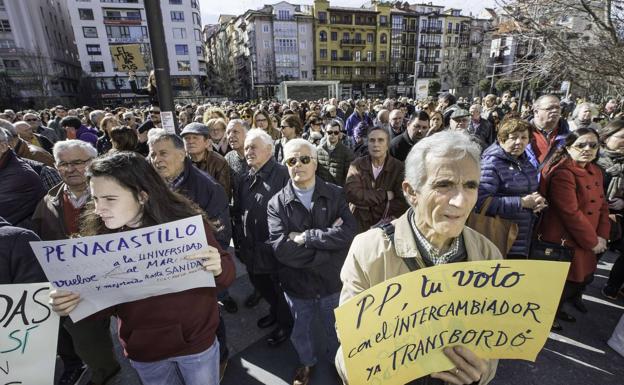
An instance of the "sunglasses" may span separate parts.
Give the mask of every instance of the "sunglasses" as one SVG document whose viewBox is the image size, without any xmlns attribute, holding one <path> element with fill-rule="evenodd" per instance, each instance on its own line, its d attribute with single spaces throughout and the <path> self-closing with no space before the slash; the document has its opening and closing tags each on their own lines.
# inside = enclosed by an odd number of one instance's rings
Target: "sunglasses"
<svg viewBox="0 0 624 385">
<path fill-rule="evenodd" d="M 245 119 L 249 119 L 252 117 L 248 115 L 243 115 L 242 118 Z"/>
<path fill-rule="evenodd" d="M 35 122 L 39 120 L 35 118 L 30 118 L 32 119 L 25 119 L 26 122 Z"/>
<path fill-rule="evenodd" d="M 330 135 L 340 135 L 340 131 L 327 131 L 327 134 Z"/>
<path fill-rule="evenodd" d="M 285 164 L 290 167 L 294 167 L 297 163 L 299 161 L 304 165 L 306 165 L 310 163 L 313 157 L 305 155 L 307 156 L 294 157 L 290 158 L 289 158 L 285 160 Z"/>
<path fill-rule="evenodd" d="M 160 111 L 152 111 L 148 112 L 151 114 L 155 114 L 159 115 L 160 113 Z"/>
<path fill-rule="evenodd" d="M 595 149 L 597 148 L 599 144 L 596 142 L 586 142 L 584 143 L 579 143 L 574 145 L 575 148 L 582 149 L 587 148 L 591 149 Z"/>
</svg>

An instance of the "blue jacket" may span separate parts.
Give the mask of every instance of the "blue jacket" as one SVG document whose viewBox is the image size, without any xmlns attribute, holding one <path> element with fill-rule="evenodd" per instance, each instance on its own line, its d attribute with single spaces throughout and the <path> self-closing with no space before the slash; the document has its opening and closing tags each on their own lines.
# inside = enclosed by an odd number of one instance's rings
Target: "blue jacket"
<svg viewBox="0 0 624 385">
<path fill-rule="evenodd" d="M 340 272 L 350 246 L 357 230 L 357 221 L 350 211 L 342 188 L 316 177 L 311 209 L 307 209 L 296 195 L 291 181 L 270 200 L 268 206 L 268 216 L 269 238 L 279 265 L 278 269 L 279 279 L 285 291 L 294 297 L 307 299 L 323 297 L 340 292 L 342 286 Z M 289 239 L 290 232 L 300 232 L 305 234 L 305 242 L 302 246 Z M 343 224 L 332 226 L 338 217 L 342 219 Z"/>
<path fill-rule="evenodd" d="M 483 152 L 481 162 L 481 173 L 477 204 L 474 210 L 479 210 L 487 197 L 493 197 L 487 212 L 491 216 L 498 215 L 503 218 L 511 220 L 518 224 L 518 235 L 511 249 L 509 254 L 528 256 L 534 222 L 534 215 L 532 211 L 521 207 L 521 197 L 538 191 L 538 172 L 536 168 L 531 162 L 526 152 L 517 158 L 510 156 L 502 149 L 498 143 L 494 143 Z"/>
<path fill-rule="evenodd" d="M 348 137 L 353 137 L 355 128 L 361 121 L 365 121 L 369 128 L 373 126 L 372 120 L 367 113 L 364 113 L 362 119 L 355 110 L 349 117 L 346 121 L 345 125 L 345 129 Z"/>
</svg>

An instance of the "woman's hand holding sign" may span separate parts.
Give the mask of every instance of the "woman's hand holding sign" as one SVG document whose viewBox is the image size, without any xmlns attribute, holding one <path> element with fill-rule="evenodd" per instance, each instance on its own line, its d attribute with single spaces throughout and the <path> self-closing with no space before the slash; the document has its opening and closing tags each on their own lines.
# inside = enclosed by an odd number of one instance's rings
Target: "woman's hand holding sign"
<svg viewBox="0 0 624 385">
<path fill-rule="evenodd" d="M 455 368 L 444 372 L 432 373 L 430 377 L 440 379 L 450 384 L 459 385 L 464 385 L 473 383 L 481 380 L 482 376 L 487 373 L 489 365 L 487 360 L 482 359 L 469 349 L 461 346 L 444 348 L 444 352 L 449 359 L 453 362 Z"/>
<path fill-rule="evenodd" d="M 49 297 L 49 303 L 54 311 L 60 316 L 66 316 L 77 307 L 78 303 L 82 300 L 79 293 L 63 290 L 55 289 L 50 292 Z"/>
<path fill-rule="evenodd" d="M 186 259 L 193 260 L 201 260 L 202 265 L 204 270 L 212 272 L 215 277 L 220 275 L 222 272 L 221 261 L 221 257 L 218 249 L 212 246 L 208 246 L 206 249 L 192 256 L 185 257 Z"/>
</svg>

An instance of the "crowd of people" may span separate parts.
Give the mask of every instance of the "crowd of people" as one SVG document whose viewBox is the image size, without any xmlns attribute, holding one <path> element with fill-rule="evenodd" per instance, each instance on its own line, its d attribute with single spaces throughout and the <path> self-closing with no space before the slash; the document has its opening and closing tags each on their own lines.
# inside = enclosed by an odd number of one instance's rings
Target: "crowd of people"
<svg viewBox="0 0 624 385">
<path fill-rule="evenodd" d="M 394 276 L 434 265 L 486 259 L 531 259 L 539 241 L 562 245 L 573 258 L 552 329 L 562 330 L 561 322 L 576 322 L 574 312 L 587 313 L 581 294 L 592 279 L 600 256 L 609 249 L 624 255 L 621 222 L 624 205 L 624 122 L 618 101 L 612 98 L 602 107 L 580 100 L 573 103 L 548 94 L 520 105 L 510 93 L 467 100 L 445 92 L 436 99 L 334 100 L 210 104 L 177 106 L 176 111 L 180 129 L 176 133 L 163 129 L 154 86 L 145 92 L 153 103 L 146 107 L 105 109 L 56 107 L 40 111 L 3 110 L 0 119 L 0 284 L 47 281 L 27 242 L 34 240 L 57 240 L 129 230 L 202 214 L 210 248 L 196 257 L 215 277 L 216 287 L 194 289 L 120 304 L 75 323 L 68 316 L 81 300 L 79 293 L 54 289 L 49 296 L 52 307 L 62 318 L 57 351 L 64 364 L 60 384 L 74 384 L 88 366 L 92 372 L 91 384 L 107 384 L 120 370 L 109 329 L 111 315 L 119 321 L 119 339 L 126 355 L 145 385 L 173 384 L 200 385 L 220 383 L 228 361 L 227 333 L 221 310 L 236 314 L 239 304 L 226 290 L 236 275 L 229 251 L 243 262 L 254 290 L 243 302 L 246 307 L 255 307 L 263 298 L 269 305 L 269 313 L 256 321 L 259 328 L 273 328 L 265 342 L 275 347 L 290 339 L 301 362 L 293 371 L 293 385 L 308 385 L 318 358 L 311 323 L 316 313 L 323 322 L 328 360 L 335 361 L 338 375 L 347 384 L 333 310 L 357 294 Z M 456 368 L 417 380 L 413 384 L 487 384 L 496 374 L 496 361 L 480 359 L 467 345 L 444 349 Z M 486 206 L 486 214 L 514 222 L 519 230 L 509 250 L 503 250 L 466 224 L 470 214 Z M 624 295 L 624 257 L 619 256 L 601 293 L 610 301 Z"/>
</svg>

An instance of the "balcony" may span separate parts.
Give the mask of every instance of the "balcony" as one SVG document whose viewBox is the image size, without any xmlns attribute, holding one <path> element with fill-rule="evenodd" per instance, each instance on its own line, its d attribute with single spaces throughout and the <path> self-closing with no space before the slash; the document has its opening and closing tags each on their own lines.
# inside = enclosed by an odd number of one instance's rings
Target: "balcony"
<svg viewBox="0 0 624 385">
<path fill-rule="evenodd" d="M 104 16 L 104 21 L 103 19 L 104 24 L 111 25 L 141 25 L 142 21 L 141 16 Z"/>
<path fill-rule="evenodd" d="M 424 26 L 426 27 L 422 27 L 420 31 L 421 33 L 434 34 L 442 34 L 443 32 L 443 31 L 442 27 Z"/>
<path fill-rule="evenodd" d="M 441 42 L 421 42 L 420 46 L 422 47 L 429 48 L 441 48 Z"/>
<path fill-rule="evenodd" d="M 347 47 L 364 46 L 366 45 L 366 41 L 361 39 L 343 39 L 341 40 L 340 41 L 340 46 L 343 47 Z"/>
<path fill-rule="evenodd" d="M 353 61 L 354 59 L 354 57 L 352 56 L 341 56 L 343 57 L 339 57 L 339 61 Z"/>
<path fill-rule="evenodd" d="M 424 63 L 428 63 L 426 64 L 433 63 L 439 63 L 441 62 L 441 58 L 429 57 L 423 57 L 425 58 L 421 58 L 421 61 Z"/>
</svg>

